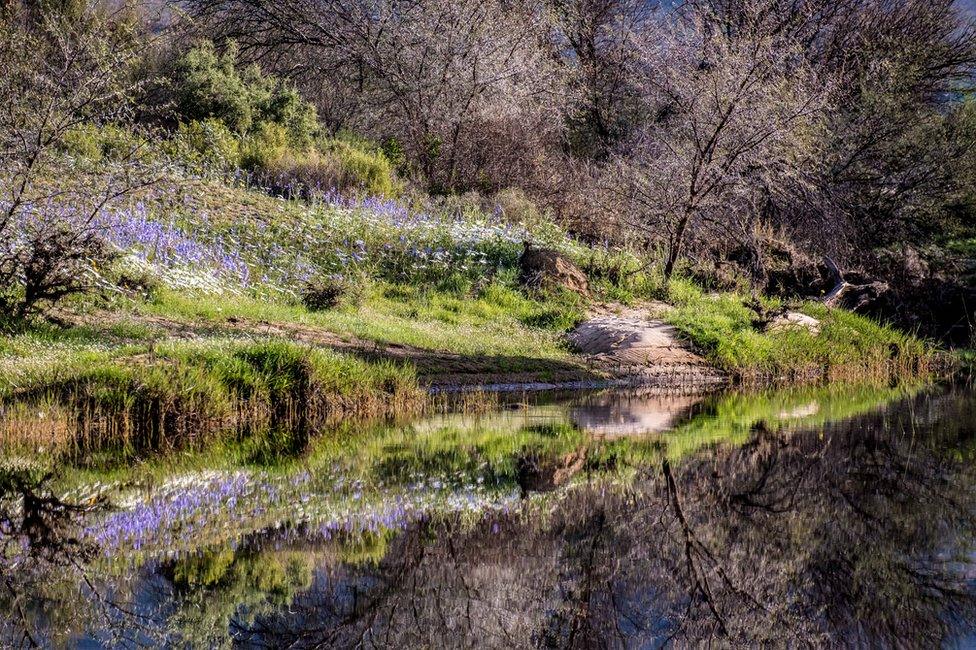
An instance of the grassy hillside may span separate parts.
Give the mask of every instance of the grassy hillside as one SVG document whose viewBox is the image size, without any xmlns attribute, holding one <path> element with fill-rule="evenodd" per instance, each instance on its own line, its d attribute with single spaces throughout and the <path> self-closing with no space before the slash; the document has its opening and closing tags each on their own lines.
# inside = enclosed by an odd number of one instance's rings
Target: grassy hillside
<svg viewBox="0 0 976 650">
<path fill-rule="evenodd" d="M 439 381 L 475 381 L 504 375 L 509 381 L 599 378 L 565 343 L 564 333 L 584 318 L 592 303 L 664 300 L 672 306 L 663 316 L 708 360 L 735 379 L 768 381 L 924 372 L 931 350 L 921 341 L 858 316 L 810 302 L 793 304 L 736 294 L 711 294 L 683 279 L 665 285 L 655 267 L 634 253 L 581 244 L 533 209 L 487 208 L 474 198 L 382 197 L 296 192 L 286 199 L 235 174 L 202 170 L 184 164 L 167 166 L 163 179 L 97 215 L 104 236 L 116 252 L 114 262 L 89 270 L 97 290 L 63 301 L 43 319 L 7 323 L 0 341 L 0 398 L 6 411 L 0 437 L 9 440 L 90 437 L 160 447 L 195 438 L 194 431 L 263 428 L 299 415 L 296 405 L 315 405 L 306 416 L 313 420 L 418 409 L 424 384 Z M 518 260 L 526 241 L 561 252 L 588 274 L 592 296 L 529 290 L 519 285 Z M 800 310 L 822 321 L 819 335 L 797 330 L 764 331 L 760 311 Z"/>
</svg>

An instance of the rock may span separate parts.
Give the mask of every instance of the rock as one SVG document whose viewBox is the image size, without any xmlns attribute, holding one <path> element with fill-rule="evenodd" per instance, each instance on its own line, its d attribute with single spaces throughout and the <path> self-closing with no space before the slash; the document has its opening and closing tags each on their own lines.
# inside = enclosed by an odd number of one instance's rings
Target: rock
<svg viewBox="0 0 976 650">
<path fill-rule="evenodd" d="M 769 295 L 786 297 L 815 296 L 823 295 L 833 286 L 831 270 L 824 260 L 811 256 L 786 239 L 772 235 L 764 235 L 756 242 L 755 247 L 742 246 L 730 252 L 729 259 L 739 270 L 733 276 L 745 273 L 752 276 L 757 283 L 756 288 Z"/>
<path fill-rule="evenodd" d="M 814 416 L 820 412 L 821 408 L 819 403 L 815 401 L 803 405 L 797 406 L 789 410 L 781 411 L 778 416 L 781 419 L 800 419 Z"/>
<path fill-rule="evenodd" d="M 820 333 L 821 325 L 820 321 L 805 314 L 799 312 L 789 311 L 772 319 L 765 327 L 765 331 L 782 331 L 792 329 L 800 330 L 805 329 L 815 336 Z"/>
<path fill-rule="evenodd" d="M 564 288 L 585 296 L 589 296 L 587 277 L 574 263 L 557 251 L 549 249 L 535 248 L 526 241 L 523 253 L 520 259 L 520 281 L 525 286 L 540 289 Z"/>
<path fill-rule="evenodd" d="M 592 437 L 602 439 L 613 439 L 630 436 L 643 436 L 670 431 L 690 413 L 693 407 L 703 402 L 707 393 L 703 391 L 688 393 L 673 393 L 671 387 L 662 389 L 654 387 L 649 389 L 637 388 L 627 391 L 625 400 L 620 398 L 621 393 L 617 391 L 609 395 L 601 393 L 591 396 L 583 403 L 570 409 L 569 416 L 574 425 Z"/>
<path fill-rule="evenodd" d="M 517 461 L 517 480 L 523 496 L 531 492 L 550 492 L 565 484 L 577 473 L 583 468 L 586 458 L 586 448 L 571 452 L 561 457 L 551 458 L 541 458 L 533 454 L 529 454 L 521 457 Z"/>
<path fill-rule="evenodd" d="M 581 353 L 618 365 L 642 366 L 683 364 L 706 365 L 704 360 L 687 348 L 674 328 L 658 320 L 649 319 L 641 310 L 622 310 L 621 313 L 596 315 L 580 323 L 568 336 L 570 343 Z"/>
</svg>

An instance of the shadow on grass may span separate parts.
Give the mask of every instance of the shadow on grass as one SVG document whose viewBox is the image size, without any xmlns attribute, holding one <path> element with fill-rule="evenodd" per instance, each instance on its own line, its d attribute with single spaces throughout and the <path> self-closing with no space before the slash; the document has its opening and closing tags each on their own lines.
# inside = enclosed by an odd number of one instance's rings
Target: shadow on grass
<svg viewBox="0 0 976 650">
<path fill-rule="evenodd" d="M 555 359 L 510 355 L 465 355 L 445 352 L 416 349 L 393 345 L 385 346 L 344 348 L 342 351 L 368 362 L 389 362 L 408 365 L 414 369 L 420 381 L 429 385 L 493 383 L 507 378 L 515 382 L 526 381 L 599 381 L 607 377 L 580 361 L 571 359 Z"/>
</svg>

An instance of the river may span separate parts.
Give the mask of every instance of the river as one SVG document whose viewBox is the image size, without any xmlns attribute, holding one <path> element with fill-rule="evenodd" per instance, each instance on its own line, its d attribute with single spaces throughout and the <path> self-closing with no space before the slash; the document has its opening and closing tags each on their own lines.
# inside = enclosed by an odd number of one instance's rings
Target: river
<svg viewBox="0 0 976 650">
<path fill-rule="evenodd" d="M 967 387 L 831 387 L 700 396 L 633 390 L 514 394 L 477 413 L 442 413 L 408 422 L 348 425 L 306 436 L 280 430 L 139 462 L 65 461 L 51 477 L 9 458 L 0 478 L 1 610 L 6 616 L 0 638 L 3 647 L 501 648 L 634 648 L 719 646 L 948 647 L 973 645 L 976 610 L 976 391 Z"/>
</svg>

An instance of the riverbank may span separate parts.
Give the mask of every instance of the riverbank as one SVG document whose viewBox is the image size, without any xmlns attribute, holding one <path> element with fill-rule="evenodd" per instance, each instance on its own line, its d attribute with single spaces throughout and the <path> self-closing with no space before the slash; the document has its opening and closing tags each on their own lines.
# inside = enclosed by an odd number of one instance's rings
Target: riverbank
<svg viewBox="0 0 976 650">
<path fill-rule="evenodd" d="M 648 329 L 668 332 L 660 344 L 672 357 L 635 359 L 626 338 L 616 342 L 612 326 L 602 338 L 609 351 L 586 353 L 574 348 L 574 335 L 594 322 L 574 298 L 542 300 L 525 297 L 515 289 L 494 287 L 475 298 L 390 286 L 374 289 L 361 305 L 323 314 L 297 306 L 243 299 L 195 299 L 165 291 L 151 301 L 127 300 L 127 308 L 94 306 L 56 311 L 57 324 L 37 324 L 0 340 L 1 445 L 31 448 L 82 448 L 129 447 L 137 453 L 198 446 L 220 435 L 243 435 L 264 429 L 310 430 L 348 419 L 402 416 L 423 412 L 429 391 L 516 388 L 526 386 L 637 384 L 703 390 L 731 384 L 750 385 L 847 379 L 887 381 L 894 377 L 913 377 L 933 372 L 933 352 L 925 344 L 856 316 L 834 310 L 819 312 L 819 332 L 790 328 L 761 331 L 748 324 L 735 296 L 709 296 L 701 292 L 665 308 L 661 303 L 641 308 L 602 305 L 597 312 L 604 323 L 635 323 L 634 313 L 645 315 Z M 672 323 L 662 330 L 653 315 Z"/>
<path fill-rule="evenodd" d="M 222 178 L 197 178 L 174 172 L 164 181 L 132 196 L 128 204 L 104 216 L 109 242 L 118 252 L 109 268 L 92 268 L 92 291 L 63 301 L 35 320 L 5 324 L 0 340 L 0 443 L 28 446 L 124 444 L 149 451 L 193 445 L 217 435 L 271 428 L 310 429 L 343 419 L 414 414 L 423 409 L 428 391 L 535 385 L 651 384 L 702 389 L 723 384 L 764 385 L 819 381 L 914 378 L 934 372 L 935 349 L 916 338 L 857 315 L 811 301 L 756 297 L 745 293 L 711 293 L 682 278 L 664 283 L 656 268 L 632 252 L 583 244 L 544 219 L 507 219 L 472 205 L 413 204 L 406 200 L 321 198 L 284 200 Z M 523 254 L 526 241 L 559 257 L 559 266 L 574 273 L 572 291 L 560 277 L 526 277 Z M 601 326 L 585 345 L 579 335 L 597 321 Z"/>
</svg>

